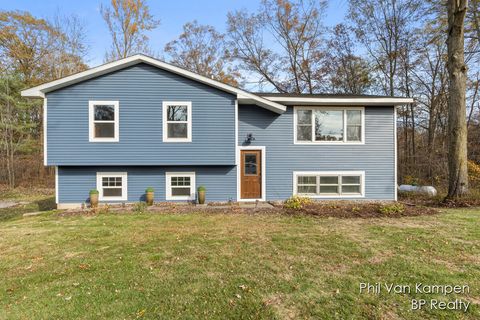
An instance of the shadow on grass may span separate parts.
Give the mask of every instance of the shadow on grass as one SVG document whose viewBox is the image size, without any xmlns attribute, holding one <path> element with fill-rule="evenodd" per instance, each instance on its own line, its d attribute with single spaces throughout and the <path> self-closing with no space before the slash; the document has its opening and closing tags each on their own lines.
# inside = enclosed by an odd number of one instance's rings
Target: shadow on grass
<svg viewBox="0 0 480 320">
<path fill-rule="evenodd" d="M 49 197 L 47 198 L 35 201 L 34 203 L 38 206 L 38 211 L 47 211 L 56 209 L 56 206 L 55 197 Z"/>
<path fill-rule="evenodd" d="M 27 204 L 14 206 L 15 207 L 4 208 L 0 209 L 0 222 L 12 220 L 18 218 L 20 218 L 23 214 L 31 212 L 43 211 L 47 211 L 52 210 L 56 208 L 55 197 L 45 197 L 47 198 L 40 199 Z"/>
</svg>

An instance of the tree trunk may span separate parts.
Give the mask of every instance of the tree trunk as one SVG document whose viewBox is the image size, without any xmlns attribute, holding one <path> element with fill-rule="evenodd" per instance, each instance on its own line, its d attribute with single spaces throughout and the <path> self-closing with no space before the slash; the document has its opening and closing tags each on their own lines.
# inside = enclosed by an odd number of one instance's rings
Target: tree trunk
<svg viewBox="0 0 480 320">
<path fill-rule="evenodd" d="M 464 20 L 467 8 L 468 0 L 448 0 L 448 40 L 447 38 L 448 54 L 449 89 L 448 110 L 448 156 L 449 182 L 447 199 L 457 198 L 465 195 L 468 191 L 467 150 L 466 98 L 466 77 L 467 69 L 464 59 Z"/>
</svg>

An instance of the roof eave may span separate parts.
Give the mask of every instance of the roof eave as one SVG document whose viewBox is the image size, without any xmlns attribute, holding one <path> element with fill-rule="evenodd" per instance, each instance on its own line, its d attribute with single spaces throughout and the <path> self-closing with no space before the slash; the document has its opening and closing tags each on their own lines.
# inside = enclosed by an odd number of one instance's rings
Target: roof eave
<svg viewBox="0 0 480 320">
<path fill-rule="evenodd" d="M 367 97 L 363 98 L 359 97 L 345 98 L 346 97 L 330 98 L 314 98 L 304 97 L 306 98 L 298 97 L 274 97 L 264 96 L 264 98 L 274 102 L 290 105 L 371 105 L 369 106 L 375 105 L 380 106 L 391 105 L 395 106 L 409 104 L 414 102 L 413 98 L 379 97 Z"/>
</svg>

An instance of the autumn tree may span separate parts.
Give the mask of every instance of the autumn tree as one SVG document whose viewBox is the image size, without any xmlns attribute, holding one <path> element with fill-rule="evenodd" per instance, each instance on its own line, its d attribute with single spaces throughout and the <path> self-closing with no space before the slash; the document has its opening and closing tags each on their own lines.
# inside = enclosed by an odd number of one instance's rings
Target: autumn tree
<svg viewBox="0 0 480 320">
<path fill-rule="evenodd" d="M 102 16 L 108 27 L 112 40 L 111 48 L 105 55 L 105 61 L 111 61 L 127 57 L 136 53 L 152 53 L 149 46 L 147 32 L 154 29 L 159 25 L 160 21 L 156 19 L 151 15 L 149 7 L 144 0 L 111 0 L 110 6 L 106 7 L 102 5 L 100 9 Z"/>
<path fill-rule="evenodd" d="M 0 14 L 0 56 L 2 60 L 2 65 L 17 72 L 23 77 L 23 81 L 28 84 L 35 84 L 41 81 L 45 76 L 45 70 L 48 69 L 46 59 L 55 43 L 55 38 L 61 34 L 49 23 L 43 19 L 37 19 L 27 12 L 11 11 L 2 11 Z"/>
<path fill-rule="evenodd" d="M 449 178 L 447 199 L 460 197 L 466 194 L 468 190 L 467 151 L 466 98 L 466 88 L 467 68 L 464 57 L 464 27 L 465 17 L 467 10 L 468 0 L 448 0 L 447 4 L 448 16 L 448 28 L 447 35 L 449 84 L 448 115 L 448 158 Z"/>
<path fill-rule="evenodd" d="M 214 27 L 207 25 L 201 25 L 196 21 L 186 23 L 183 27 L 183 31 L 178 38 L 166 44 L 164 51 L 169 55 L 171 63 L 196 73 L 237 87 L 239 75 L 229 63 L 229 57 L 224 38 L 225 36 L 216 31 Z"/>
<path fill-rule="evenodd" d="M 279 92 L 314 93 L 320 90 L 323 78 L 323 61 L 322 38 L 324 31 L 322 23 L 322 18 L 326 5 L 326 1 L 301 0 L 297 1 L 283 0 L 263 0 L 258 13 L 249 13 L 244 10 L 228 13 L 228 22 L 229 46 L 232 50 L 232 56 L 237 60 L 244 71 L 253 73 L 260 76 L 259 85 L 267 85 Z M 267 43 L 268 38 L 275 41 L 271 44 Z"/>
<path fill-rule="evenodd" d="M 83 61 L 86 54 L 85 33 L 83 26 L 76 16 L 64 17 L 57 16 L 54 23 L 34 17 L 29 12 L 11 11 L 0 11 L 0 57 L 3 66 L 16 73 L 21 77 L 25 84 L 31 86 L 39 83 L 56 79 L 72 73 L 85 70 L 87 66 Z"/>
<path fill-rule="evenodd" d="M 87 48 L 84 44 L 84 31 L 81 23 L 76 17 L 57 17 L 53 22 L 37 18 L 27 12 L 13 11 L 0 11 L 0 56 L 1 66 L 0 75 L 1 93 L 0 120 L 0 164 L 5 167 L 6 176 L 0 175 L 0 178 L 5 178 L 10 186 L 14 186 L 16 182 L 16 168 L 22 167 L 21 162 L 16 156 L 21 152 L 28 161 L 28 166 L 23 166 L 21 173 L 31 170 L 36 170 L 35 178 L 44 171 L 41 154 L 42 138 L 42 102 L 38 100 L 26 100 L 20 96 L 20 91 L 25 88 L 56 79 L 76 72 L 85 70 L 88 66 L 83 62 Z"/>
</svg>

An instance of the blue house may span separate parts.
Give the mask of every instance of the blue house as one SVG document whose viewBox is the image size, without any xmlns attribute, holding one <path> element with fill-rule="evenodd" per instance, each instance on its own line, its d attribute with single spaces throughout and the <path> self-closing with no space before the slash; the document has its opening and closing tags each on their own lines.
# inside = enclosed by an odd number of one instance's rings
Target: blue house
<svg viewBox="0 0 480 320">
<path fill-rule="evenodd" d="M 46 166 L 54 166 L 56 173 L 56 200 L 59 208 L 76 207 L 88 201 L 89 190 L 98 188 L 100 201 L 106 203 L 136 202 L 143 200 L 146 187 L 154 187 L 156 201 L 191 201 L 196 199 L 196 188 L 201 185 L 207 188 L 207 201 L 254 201 L 282 200 L 297 194 L 319 199 L 347 199 L 396 200 L 396 106 L 411 103 L 413 99 L 378 96 L 366 96 L 253 93 L 242 90 L 143 55 L 136 55 L 22 91 L 23 96 L 44 99 L 44 158 Z"/>
</svg>

